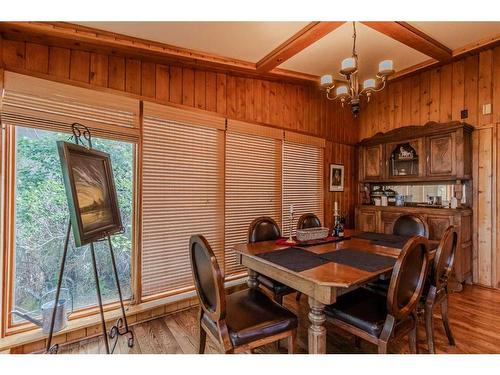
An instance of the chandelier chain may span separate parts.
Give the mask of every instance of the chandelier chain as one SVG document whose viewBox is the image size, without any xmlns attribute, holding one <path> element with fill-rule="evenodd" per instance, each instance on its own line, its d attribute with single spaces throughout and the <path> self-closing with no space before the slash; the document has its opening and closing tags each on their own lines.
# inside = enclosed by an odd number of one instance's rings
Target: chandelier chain
<svg viewBox="0 0 500 375">
<path fill-rule="evenodd" d="M 357 38 L 356 29 L 356 25 L 354 20 L 353 22 L 353 46 L 352 55 L 357 58 L 356 49 L 356 36 Z"/>
</svg>

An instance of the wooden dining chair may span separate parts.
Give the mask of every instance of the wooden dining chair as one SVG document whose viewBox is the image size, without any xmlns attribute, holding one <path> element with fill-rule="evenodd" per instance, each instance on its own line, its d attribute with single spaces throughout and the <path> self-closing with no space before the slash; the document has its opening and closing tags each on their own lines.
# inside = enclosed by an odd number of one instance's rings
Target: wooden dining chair
<svg viewBox="0 0 500 375">
<path fill-rule="evenodd" d="M 403 214 L 397 218 L 394 224 L 393 229 L 393 234 L 395 235 L 411 237 L 412 236 L 420 236 L 428 238 L 429 234 L 429 230 L 428 225 L 421 217 L 417 215 L 407 214 Z M 390 280 L 386 279 L 379 279 L 365 285 L 365 287 L 385 295 L 387 294 Z"/>
<path fill-rule="evenodd" d="M 321 221 L 314 213 L 306 213 L 302 215 L 298 218 L 297 225 L 297 229 L 303 229 L 320 227 L 322 226 Z"/>
<path fill-rule="evenodd" d="M 297 229 L 304 229 L 321 227 L 322 226 L 321 221 L 314 213 L 305 213 L 299 217 L 297 224 Z M 296 301 L 300 301 L 301 296 L 302 294 L 301 292 L 297 292 L 296 297 Z"/>
<path fill-rule="evenodd" d="M 251 243 L 276 240 L 281 237 L 281 232 L 279 226 L 272 217 L 262 216 L 253 220 L 249 227 L 248 234 L 248 242 Z M 257 278 L 260 284 L 272 292 L 274 300 L 280 304 L 283 304 L 283 297 L 288 294 L 293 293 L 295 290 L 279 282 L 264 275 L 259 274 Z"/>
<path fill-rule="evenodd" d="M 428 238 L 429 234 L 429 230 L 428 225 L 421 217 L 417 215 L 407 214 L 403 214 L 396 219 L 393 226 L 393 234 L 401 236 L 420 236 Z"/>
<path fill-rule="evenodd" d="M 223 276 L 215 256 L 207 240 L 201 235 L 194 235 L 190 237 L 189 252 L 192 273 L 197 294 L 200 302 L 199 323 L 199 353 L 204 354 L 207 334 L 216 342 L 220 344 L 225 353 L 238 353 L 251 350 L 257 347 L 286 338 L 288 342 L 288 353 L 294 353 L 297 323 L 297 319 L 294 314 L 269 298 L 259 288 L 250 288 L 227 295 L 225 293 Z"/>
<path fill-rule="evenodd" d="M 433 264 L 429 276 L 429 287 L 426 295 L 424 295 L 424 305 L 425 323 L 429 353 L 435 354 L 433 315 L 433 310 L 439 304 L 441 307 L 441 313 L 443 325 L 450 345 L 455 345 L 455 341 L 451 331 L 448 316 L 448 280 L 452 271 L 455 257 L 458 240 L 458 235 L 454 226 L 450 226 L 445 231 L 436 251 Z"/>
<path fill-rule="evenodd" d="M 407 243 L 402 250 L 394 266 L 387 297 L 365 288 L 360 288 L 339 297 L 336 303 L 325 308 L 326 319 L 334 325 L 351 333 L 360 338 L 376 344 L 379 353 L 386 354 L 389 341 L 409 334 L 410 353 L 418 353 L 417 336 L 417 317 L 416 310 L 422 294 L 429 266 L 428 247 L 427 239 L 420 237 L 413 237 Z"/>
</svg>

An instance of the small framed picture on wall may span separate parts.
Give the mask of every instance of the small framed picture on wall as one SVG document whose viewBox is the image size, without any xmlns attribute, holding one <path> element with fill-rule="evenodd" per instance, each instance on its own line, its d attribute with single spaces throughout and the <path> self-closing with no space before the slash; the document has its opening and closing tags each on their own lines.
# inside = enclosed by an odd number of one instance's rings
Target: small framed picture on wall
<svg viewBox="0 0 500 375">
<path fill-rule="evenodd" d="M 344 165 L 334 164 L 330 164 L 330 186 L 329 191 L 334 192 L 343 192 L 344 190 Z"/>
</svg>

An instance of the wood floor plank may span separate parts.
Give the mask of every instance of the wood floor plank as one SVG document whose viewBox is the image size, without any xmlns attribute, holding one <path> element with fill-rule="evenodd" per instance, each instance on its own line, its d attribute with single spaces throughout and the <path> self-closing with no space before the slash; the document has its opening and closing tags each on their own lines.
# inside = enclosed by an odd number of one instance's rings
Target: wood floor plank
<svg viewBox="0 0 500 375">
<path fill-rule="evenodd" d="M 466 286 L 463 292 L 451 294 L 449 305 L 450 323 L 457 345 L 449 346 L 442 323 L 439 308 L 434 311 L 436 353 L 460 354 L 469 353 L 500 353 L 500 291 L 477 286 Z M 193 354 L 198 352 L 198 308 L 194 308 L 136 325 L 132 328 L 135 334 L 135 346 L 128 349 L 125 337 L 121 337 L 115 352 L 124 354 L 145 353 Z M 368 353 L 373 354 L 377 352 L 376 346 L 370 343 L 361 341 L 360 349 L 356 347 L 353 336 L 327 323 L 327 353 Z M 307 353 L 308 306 L 307 299 L 303 295 L 300 302 L 295 301 L 295 294 L 285 297 L 285 306 L 298 315 L 299 323 L 296 353 Z M 60 353 L 86 353 L 93 354 L 105 352 L 102 336 L 77 343 L 60 347 Z M 408 338 L 402 338 L 389 346 L 389 353 L 409 353 Z M 424 324 L 419 322 L 418 343 L 421 353 L 427 352 Z M 278 353 L 276 344 L 268 344 L 253 351 L 259 354 Z M 220 353 L 220 347 L 207 337 L 206 353 Z M 286 353 L 286 343 L 282 341 L 279 353 Z"/>
</svg>

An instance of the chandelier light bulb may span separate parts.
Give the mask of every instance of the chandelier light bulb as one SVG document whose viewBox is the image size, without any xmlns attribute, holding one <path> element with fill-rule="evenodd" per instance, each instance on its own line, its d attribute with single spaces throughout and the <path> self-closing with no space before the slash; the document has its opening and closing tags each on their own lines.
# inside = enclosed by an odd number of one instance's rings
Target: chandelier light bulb
<svg viewBox="0 0 500 375">
<path fill-rule="evenodd" d="M 376 87 L 376 83 L 375 79 L 368 79 L 363 82 L 363 90 L 365 90 L 374 89 Z"/>
<path fill-rule="evenodd" d="M 379 63 L 379 71 L 378 75 L 381 76 L 386 76 L 390 75 L 394 73 L 393 61 L 391 60 L 384 60 Z"/>
<path fill-rule="evenodd" d="M 338 87 L 337 87 L 336 91 L 336 95 L 339 96 L 347 96 L 348 94 L 348 90 L 347 86 L 343 85 Z"/>
<path fill-rule="evenodd" d="M 333 77 L 331 74 L 327 74 L 322 76 L 321 77 L 320 82 L 321 86 L 326 87 L 332 86 L 333 84 Z"/>
<path fill-rule="evenodd" d="M 354 57 L 350 57 L 345 59 L 344 59 L 341 64 L 341 71 L 340 69 L 341 74 L 346 75 L 351 74 L 357 70 L 357 59 Z"/>
</svg>

